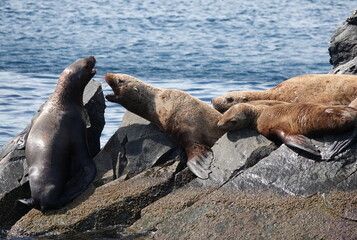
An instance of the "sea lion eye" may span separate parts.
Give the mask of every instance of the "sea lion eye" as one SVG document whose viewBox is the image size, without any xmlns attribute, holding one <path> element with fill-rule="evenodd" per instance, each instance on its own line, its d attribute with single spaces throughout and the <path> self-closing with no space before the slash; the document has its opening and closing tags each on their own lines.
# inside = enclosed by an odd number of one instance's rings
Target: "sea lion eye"
<svg viewBox="0 0 357 240">
<path fill-rule="evenodd" d="M 244 97 L 242 98 L 242 102 L 248 102 L 248 98 Z"/>
<path fill-rule="evenodd" d="M 228 103 L 231 103 L 235 100 L 231 97 L 229 97 L 226 99 Z"/>
<path fill-rule="evenodd" d="M 236 125 L 238 122 L 235 120 L 230 120 L 230 123 L 234 125 Z"/>
<path fill-rule="evenodd" d="M 135 92 L 139 92 L 139 89 L 135 87 L 133 88 Z"/>
</svg>

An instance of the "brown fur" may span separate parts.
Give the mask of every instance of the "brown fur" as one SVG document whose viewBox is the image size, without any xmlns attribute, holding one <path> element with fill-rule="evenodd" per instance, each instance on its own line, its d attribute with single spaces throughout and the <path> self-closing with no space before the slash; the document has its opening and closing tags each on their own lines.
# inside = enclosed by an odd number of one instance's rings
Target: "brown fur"
<svg viewBox="0 0 357 240">
<path fill-rule="evenodd" d="M 349 105 L 357 96 L 357 76 L 351 75 L 321 74 L 315 75 L 304 75 L 291 78 L 270 89 L 262 91 L 237 91 L 228 93 L 216 98 L 212 99 L 212 103 L 215 109 L 221 112 L 225 112 L 230 107 L 238 103 L 242 103 L 257 100 L 275 100 L 293 103 L 307 102 L 318 103 L 322 103 L 332 105 Z"/>
<path fill-rule="evenodd" d="M 119 103 L 130 111 L 154 123 L 179 144 L 185 148 L 188 157 L 188 161 L 191 161 L 200 155 L 204 155 L 212 150 L 210 148 L 225 132 L 218 128 L 217 124 L 221 114 L 217 111 L 205 103 L 180 90 L 168 89 L 161 89 L 147 84 L 131 76 L 123 74 L 107 74 L 105 78 L 108 83 L 112 88 L 115 93 L 105 96 L 109 101 Z"/>
<path fill-rule="evenodd" d="M 303 103 L 289 103 L 272 106 L 262 105 L 254 105 L 247 103 L 241 103 L 233 106 L 224 114 L 218 123 L 219 127 L 227 131 L 246 128 L 256 129 L 261 134 L 272 140 L 279 139 L 286 144 L 291 146 L 299 148 L 319 156 L 318 152 L 305 136 L 310 137 L 317 137 L 326 134 L 341 133 L 350 130 L 354 130 L 352 137 L 344 143 L 339 145 L 337 143 L 329 149 L 330 153 L 327 156 L 331 157 L 349 145 L 356 136 L 357 110 L 347 106 L 329 106 L 321 104 Z"/>
<path fill-rule="evenodd" d="M 255 106 L 248 103 L 241 103 L 232 107 L 223 115 L 218 124 L 223 129 L 230 131 L 249 127 L 257 130 L 262 134 L 268 137 L 272 134 L 272 129 L 280 129 L 289 134 L 300 134 L 313 137 L 328 133 L 336 133 L 346 131 L 352 129 L 355 125 L 357 118 L 357 110 L 353 108 L 345 106 L 328 106 L 320 104 L 300 103 L 292 103 L 280 104 L 275 106 L 257 105 Z M 228 125 L 232 120 L 238 122 L 234 125 Z"/>
</svg>

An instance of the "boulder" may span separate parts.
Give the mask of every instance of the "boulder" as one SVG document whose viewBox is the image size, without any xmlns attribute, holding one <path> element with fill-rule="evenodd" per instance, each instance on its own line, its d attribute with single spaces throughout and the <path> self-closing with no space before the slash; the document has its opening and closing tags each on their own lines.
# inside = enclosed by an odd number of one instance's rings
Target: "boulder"
<svg viewBox="0 0 357 240">
<path fill-rule="evenodd" d="M 341 26 L 337 28 L 332 37 L 330 43 L 328 50 L 330 55 L 330 62 L 333 66 L 334 69 L 341 65 L 349 62 L 354 59 L 357 55 L 357 9 Z M 356 70 L 352 69 L 345 72 L 350 74 Z M 346 66 L 339 71 L 350 69 Z"/>
<path fill-rule="evenodd" d="M 333 69 L 328 73 L 332 74 L 345 74 L 356 75 L 357 73 L 357 57 L 356 57 L 351 60 L 343 64 L 339 65 Z"/>
<path fill-rule="evenodd" d="M 227 186 L 241 190 L 253 190 L 257 192 L 275 191 L 282 194 L 287 194 L 295 196 L 306 197 L 318 194 L 327 193 L 334 190 L 357 190 L 357 181 L 353 182 L 357 176 L 357 144 L 354 145 L 330 161 L 322 160 L 304 153 L 300 151 L 296 151 L 284 145 L 282 145 L 268 156 L 257 163 L 257 164 L 238 175 L 227 184 Z M 349 133 L 337 136 L 327 136 L 318 139 L 312 141 L 322 152 L 328 148 L 334 141 L 343 139 L 349 135 Z"/>
<path fill-rule="evenodd" d="M 247 129 L 247 130 L 228 132 L 219 139 L 212 148 L 214 156 L 214 160 L 212 163 L 211 168 L 212 172 L 207 180 L 195 179 L 189 184 L 191 185 L 210 188 L 214 186 L 219 187 L 226 183 L 239 173 L 253 166 L 268 155 L 277 148 L 275 144 L 254 130 Z"/>
<path fill-rule="evenodd" d="M 30 124 L 17 136 L 11 140 L 0 149 L 0 156 L 2 156 L 0 163 L 0 209 L 7 209 L 7 211 L 0 211 L 0 229 L 8 229 L 12 225 L 25 213 L 30 209 L 22 208 L 20 205 L 15 207 L 16 200 L 20 198 L 30 198 L 30 192 L 27 175 L 27 166 L 24 147 L 24 137 L 28 132 L 30 128 Z M 91 80 L 85 89 L 83 97 L 85 108 L 88 114 L 87 125 L 91 127 L 88 128 L 88 142 L 92 156 L 96 154 L 100 148 L 100 144 L 99 140 L 101 132 L 104 127 L 104 111 L 105 107 L 104 100 L 104 96 L 102 92 L 101 84 L 95 81 Z M 103 175 L 102 172 L 108 171 L 108 164 L 96 161 L 97 167 L 103 169 L 98 175 Z M 41 106 L 37 114 L 32 118 L 36 118 L 41 109 Z"/>
<path fill-rule="evenodd" d="M 100 140 L 101 134 L 105 124 L 105 119 L 104 114 L 106 106 L 102 88 L 100 83 L 96 81 L 92 80 L 87 84 L 84 90 L 83 97 L 83 101 L 84 107 L 88 115 L 87 126 L 87 134 L 88 146 L 91 157 L 96 156 L 99 152 L 101 148 L 100 144 Z"/>
<path fill-rule="evenodd" d="M 158 166 L 145 171 L 138 175 L 126 181 L 118 179 L 95 189 L 91 186 L 86 192 L 69 204 L 58 210 L 50 211 L 44 214 L 36 209 L 33 209 L 13 226 L 7 237 L 14 238 L 29 236 L 52 235 L 70 233 L 83 232 L 92 229 L 98 229 L 113 225 L 122 224 L 131 224 L 140 217 L 140 210 L 145 207 L 166 195 L 173 190 L 174 182 L 174 178 L 179 162 L 175 161 L 171 161 L 167 166 Z"/>
<path fill-rule="evenodd" d="M 341 217 L 333 213 L 344 214 L 345 211 L 350 209 L 349 205 L 355 203 L 357 192 L 333 192 L 333 208 L 326 207 L 326 201 L 321 195 L 315 195 L 309 198 L 301 198 L 289 195 L 283 196 L 273 192 L 257 193 L 253 191 L 241 191 L 234 188 L 222 188 L 211 191 L 205 191 L 200 188 L 184 188 L 172 193 L 143 209 L 141 218 L 128 229 L 133 231 L 154 232 L 152 239 L 262 239 L 357 239 L 357 223 Z"/>
<path fill-rule="evenodd" d="M 352 239 L 357 236 L 356 208 L 357 188 L 357 165 L 356 158 L 357 144 L 353 145 L 348 149 L 330 161 L 325 161 L 282 145 L 278 148 L 269 140 L 252 130 L 245 130 L 227 133 L 212 148 L 215 158 L 212 164 L 212 172 L 208 180 L 195 179 L 186 185 L 143 209 L 141 218 L 128 229 L 135 232 L 155 232 L 154 239 L 254 239 L 259 237 L 277 239 L 303 239 L 318 236 L 322 238 L 339 238 Z M 313 144 L 317 146 L 321 152 L 325 151 L 334 141 L 348 137 L 350 133 L 337 136 L 327 136 L 312 140 Z M 173 221 L 176 227 L 172 227 Z"/>
<path fill-rule="evenodd" d="M 166 136 L 158 127 L 146 120 L 128 111 L 124 115 L 122 122 L 119 129 L 116 132 L 109 140 L 100 153 L 100 154 L 111 160 L 114 171 L 114 178 L 124 177 L 125 178 L 129 178 L 139 173 L 156 165 L 162 164 L 170 159 L 177 157 L 177 160 L 184 160 L 185 156 L 183 149 Z"/>
</svg>

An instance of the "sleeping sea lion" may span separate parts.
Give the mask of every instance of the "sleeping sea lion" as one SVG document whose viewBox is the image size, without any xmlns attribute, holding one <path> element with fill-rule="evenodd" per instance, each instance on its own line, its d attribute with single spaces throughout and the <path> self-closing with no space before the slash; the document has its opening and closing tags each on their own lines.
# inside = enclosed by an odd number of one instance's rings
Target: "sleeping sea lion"
<svg viewBox="0 0 357 240">
<path fill-rule="evenodd" d="M 237 91 L 228 93 L 216 98 L 212 99 L 212 103 L 215 109 L 222 113 L 229 109 L 234 104 L 247 102 L 255 100 L 275 100 L 287 102 L 303 102 L 322 103 L 330 105 L 347 105 L 357 98 L 357 76 L 353 75 L 320 74 L 319 74 L 315 75 L 304 75 L 291 78 L 270 89 L 261 91 Z"/>
<path fill-rule="evenodd" d="M 187 165 L 194 174 L 200 178 L 207 179 L 210 172 L 210 165 L 214 157 L 211 148 L 214 144 L 225 132 L 217 127 L 217 124 L 221 114 L 207 104 L 180 90 L 158 88 L 145 83 L 134 77 L 124 74 L 112 74 L 110 73 L 105 76 L 105 80 L 113 90 L 114 93 L 106 96 L 107 100 L 120 104 L 128 110 L 138 115 L 155 124 L 180 145 L 184 147 L 188 158 Z"/>
<path fill-rule="evenodd" d="M 43 211 L 51 209 L 59 208 L 72 200 L 86 189 L 95 176 L 96 172 L 96 168 L 94 163 L 89 154 L 86 138 L 86 124 L 82 98 L 84 89 L 91 78 L 95 75 L 96 71 L 93 69 L 95 65 L 95 58 L 91 56 L 76 61 L 65 69 L 60 76 L 54 92 L 49 99 L 43 106 L 41 111 L 31 124 L 30 129 L 26 138 L 25 153 L 29 169 L 29 180 L 31 192 L 31 198 L 19 200 L 19 202 L 32 206 Z"/>
<path fill-rule="evenodd" d="M 278 139 L 287 145 L 291 147 L 299 148 L 312 154 L 320 156 L 320 153 L 307 137 L 317 137 L 326 134 L 340 133 L 353 130 L 352 137 L 344 141 L 334 143 L 325 155 L 325 158 L 328 159 L 341 152 L 355 140 L 357 133 L 356 129 L 357 119 L 357 109 L 346 106 L 330 106 L 321 104 L 303 103 L 291 103 L 279 104 L 274 106 L 260 105 L 254 105 L 247 103 L 241 103 L 233 106 L 224 114 L 218 123 L 218 127 L 227 131 L 246 128 L 251 128 L 255 129 L 260 133 L 269 139 L 273 140 Z"/>
</svg>

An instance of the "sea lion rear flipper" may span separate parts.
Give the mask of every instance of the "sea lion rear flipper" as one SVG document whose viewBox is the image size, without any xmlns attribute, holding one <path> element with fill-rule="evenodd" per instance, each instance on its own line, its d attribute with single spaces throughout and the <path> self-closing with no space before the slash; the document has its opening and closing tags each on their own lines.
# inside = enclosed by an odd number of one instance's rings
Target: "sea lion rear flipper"
<svg viewBox="0 0 357 240">
<path fill-rule="evenodd" d="M 290 135 L 281 130 L 274 130 L 273 133 L 275 133 L 278 138 L 285 144 L 290 147 L 297 148 L 317 156 L 320 156 L 320 153 L 318 149 L 312 144 L 310 139 L 303 135 L 299 134 Z"/>
<path fill-rule="evenodd" d="M 335 141 L 328 149 L 324 155 L 324 159 L 327 160 L 331 159 L 334 156 L 342 152 L 343 151 L 354 142 L 356 141 L 357 135 L 357 128 L 355 128 L 351 136 L 347 139 L 340 141 Z"/>
<path fill-rule="evenodd" d="M 34 203 L 34 199 L 33 198 L 29 198 L 27 199 L 20 199 L 16 200 L 15 205 L 19 204 L 20 203 L 28 206 L 33 207 Z"/>
<path fill-rule="evenodd" d="M 58 200 L 58 201 L 54 207 L 60 207 L 71 201 L 85 191 L 94 178 L 96 174 L 96 168 L 94 164 L 95 163 L 83 167 L 80 171 L 67 182 L 65 186 L 65 190 L 63 194 Z"/>
<path fill-rule="evenodd" d="M 214 157 L 212 150 L 208 146 L 201 144 L 197 144 L 197 143 L 185 149 L 188 157 L 187 165 L 190 170 L 199 178 L 204 179 L 208 179 L 209 175 L 211 172 L 210 167 Z"/>
</svg>

